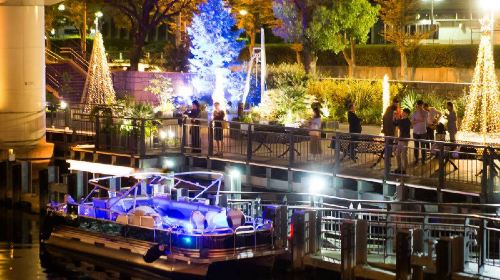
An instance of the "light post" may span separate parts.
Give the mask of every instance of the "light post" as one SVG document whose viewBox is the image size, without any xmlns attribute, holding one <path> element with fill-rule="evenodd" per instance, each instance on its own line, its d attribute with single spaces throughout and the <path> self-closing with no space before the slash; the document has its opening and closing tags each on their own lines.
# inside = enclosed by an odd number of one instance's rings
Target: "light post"
<svg viewBox="0 0 500 280">
<path fill-rule="evenodd" d="M 94 22 L 96 26 L 96 32 L 100 31 L 99 30 L 99 19 L 103 17 L 103 13 L 100 11 L 99 11 L 95 13 L 95 22 Z"/>
</svg>

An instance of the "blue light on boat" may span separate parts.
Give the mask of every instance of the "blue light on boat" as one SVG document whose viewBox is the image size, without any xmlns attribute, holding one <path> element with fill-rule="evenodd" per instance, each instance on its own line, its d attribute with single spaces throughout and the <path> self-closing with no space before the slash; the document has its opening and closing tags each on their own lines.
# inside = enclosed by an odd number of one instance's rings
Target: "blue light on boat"
<svg viewBox="0 0 500 280">
<path fill-rule="evenodd" d="M 191 237 L 183 237 L 182 239 L 184 244 L 186 245 L 190 245 L 192 242 L 192 241 Z"/>
</svg>

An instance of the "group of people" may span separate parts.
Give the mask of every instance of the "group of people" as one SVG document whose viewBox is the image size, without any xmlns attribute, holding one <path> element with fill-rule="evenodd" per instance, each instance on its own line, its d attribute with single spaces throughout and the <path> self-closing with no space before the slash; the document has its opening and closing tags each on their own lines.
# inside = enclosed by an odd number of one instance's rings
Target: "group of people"
<svg viewBox="0 0 500 280">
<path fill-rule="evenodd" d="M 388 137 L 395 137 L 386 139 L 391 146 L 395 146 L 398 168 L 393 172 L 405 174 L 408 166 L 408 145 L 411 138 L 411 132 L 413 128 L 414 154 L 415 164 L 424 163 L 427 159 L 427 154 L 431 148 L 427 140 L 433 140 L 444 141 L 447 130 L 450 142 L 455 142 L 457 131 L 457 117 L 453 103 L 447 101 L 447 113 L 444 114 L 421 100 L 417 101 L 413 115 L 409 108 L 401 109 L 399 100 L 395 98 L 390 106 L 385 110 L 382 121 L 382 133 Z M 321 113 L 319 107 L 313 107 L 313 118 L 309 121 L 310 153 L 313 159 L 322 153 L 321 144 Z M 356 161 L 356 143 L 359 139 L 358 135 L 362 132 L 362 121 L 356 113 L 356 108 L 354 104 L 348 104 L 348 119 L 350 138 L 348 153 L 352 160 Z M 215 102 L 213 114 L 213 138 L 216 145 L 215 155 L 222 156 L 222 145 L 224 134 L 224 123 L 226 119 L 226 112 L 222 110 L 219 102 Z M 190 118 L 192 126 L 190 130 L 192 153 L 201 152 L 201 147 L 199 119 L 201 115 L 200 104 L 196 100 L 192 102 L 192 109 L 184 113 Z"/>
<path fill-rule="evenodd" d="M 409 139 L 411 138 L 411 130 L 413 127 L 414 153 L 415 164 L 424 163 L 431 148 L 429 144 L 426 140 L 433 140 L 444 141 L 447 130 L 451 142 L 455 142 L 458 130 L 457 125 L 457 118 L 453 103 L 447 102 L 447 108 L 446 121 L 441 121 L 443 114 L 437 110 L 421 100 L 417 101 L 415 110 L 412 114 L 408 108 L 401 110 L 398 99 L 394 99 L 392 105 L 387 108 L 384 114 L 383 119 L 382 133 L 386 136 L 395 137 L 399 137 L 396 139 L 388 139 L 392 145 L 396 145 L 396 155 L 398 167 L 394 172 L 396 173 L 405 174 L 408 166 L 408 155 L 407 155 Z"/>
</svg>

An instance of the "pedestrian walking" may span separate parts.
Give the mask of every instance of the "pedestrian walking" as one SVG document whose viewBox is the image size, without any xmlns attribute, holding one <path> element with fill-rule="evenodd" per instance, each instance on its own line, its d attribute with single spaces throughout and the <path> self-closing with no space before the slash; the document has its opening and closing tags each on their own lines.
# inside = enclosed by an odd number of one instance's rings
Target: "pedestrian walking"
<svg viewBox="0 0 500 280">
<path fill-rule="evenodd" d="M 409 118 L 411 113 L 409 109 L 405 108 L 402 112 L 402 116 L 400 120 L 395 120 L 395 124 L 399 129 L 399 136 L 397 144 L 396 154 L 397 164 L 398 166 L 394 173 L 401 174 L 406 174 L 406 170 L 408 166 L 408 144 L 410 136 L 411 126 L 411 122 Z"/>
<path fill-rule="evenodd" d="M 454 109 L 454 104 L 451 102 L 447 102 L 447 108 L 448 112 L 446 115 L 448 121 L 447 126 L 447 130 L 449 134 L 450 142 L 455 142 L 456 140 L 456 135 L 458 131 L 457 124 L 457 118 L 456 113 Z"/>
<path fill-rule="evenodd" d="M 314 158 L 318 157 L 322 152 L 321 145 L 321 115 L 320 110 L 318 107 L 314 107 L 313 110 L 313 117 L 309 123 L 309 127 L 310 131 L 309 130 L 310 142 L 310 152 L 313 157 Z"/>
<path fill-rule="evenodd" d="M 351 160 L 356 161 L 357 157 L 356 156 L 356 150 L 357 142 L 359 139 L 359 135 L 362 131 L 361 120 L 357 115 L 356 113 L 356 109 L 354 104 L 349 104 L 348 109 L 348 120 L 350 137 L 349 150 L 349 155 L 351 159 Z"/>
<path fill-rule="evenodd" d="M 416 106 L 416 111 L 413 113 L 411 121 L 413 126 L 414 150 L 415 165 L 419 163 L 420 155 L 421 155 L 422 165 L 426 160 L 426 150 L 428 149 L 426 140 L 427 138 L 427 122 L 428 116 L 427 112 L 423 108 L 424 103 L 422 100 L 418 100 Z"/>
<path fill-rule="evenodd" d="M 225 119 L 226 114 L 225 113 L 220 107 L 220 103 L 215 101 L 214 106 L 213 116 L 214 128 L 214 139 L 216 143 L 216 151 L 215 155 L 217 156 L 221 156 L 223 155 L 222 148 L 222 144 L 224 135 L 224 129 L 223 127 Z"/>
</svg>

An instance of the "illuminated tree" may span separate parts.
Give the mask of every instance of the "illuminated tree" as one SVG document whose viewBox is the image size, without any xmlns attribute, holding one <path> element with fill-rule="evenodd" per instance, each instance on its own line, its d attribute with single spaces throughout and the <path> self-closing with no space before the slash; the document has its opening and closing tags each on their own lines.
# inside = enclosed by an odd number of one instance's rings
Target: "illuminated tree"
<svg viewBox="0 0 500 280">
<path fill-rule="evenodd" d="M 279 21 L 280 27 L 273 30 L 275 34 L 285 39 L 285 41 L 290 42 L 295 44 L 296 50 L 302 49 L 305 68 L 307 72 L 315 74 L 316 70 L 317 54 L 319 47 L 316 37 L 309 33 L 314 14 L 317 9 L 330 1 L 328 0 L 273 0 L 273 10 Z"/>
<path fill-rule="evenodd" d="M 296 53 L 296 63 L 302 63 L 301 55 L 300 54 L 303 50 L 303 41 L 304 32 L 303 32 L 298 12 L 295 8 L 295 5 L 291 1 L 283 0 L 273 0 L 273 9 L 275 16 L 279 19 L 276 26 L 273 27 L 273 33 L 277 36 L 283 38 L 285 42 L 292 44 L 292 48 Z"/>
<path fill-rule="evenodd" d="M 143 48 L 146 43 L 146 39 L 148 34 L 159 26 L 166 23 L 171 23 L 178 16 L 182 13 L 189 13 L 194 10 L 199 0 L 131 0 L 127 1 L 119 0 L 100 0 L 119 10 L 125 17 L 133 35 L 133 45 L 130 56 L 130 70 L 137 71 L 140 59 L 143 53 Z"/>
<path fill-rule="evenodd" d="M 248 48 L 251 55 L 256 43 L 256 33 L 260 32 L 260 28 L 265 27 L 273 27 L 277 24 L 277 20 L 274 15 L 273 11 L 272 2 L 271 0 L 230 0 L 230 3 L 236 17 L 238 28 L 243 29 L 249 38 L 249 46 Z"/>
<path fill-rule="evenodd" d="M 84 93 L 82 97 L 82 103 L 87 105 L 86 110 L 87 112 L 90 108 L 89 104 L 112 104 L 115 100 L 115 93 L 109 67 L 106 56 L 102 35 L 99 31 L 95 35 L 93 48 L 88 71 L 87 79 L 85 84 Z"/>
<path fill-rule="evenodd" d="M 375 0 L 381 6 L 380 15 L 386 26 L 385 31 L 383 35 L 387 41 L 392 42 L 396 47 L 400 55 L 401 67 L 400 71 L 401 79 L 406 80 L 407 58 L 407 53 L 418 46 L 421 41 L 429 37 L 433 32 L 433 30 L 427 31 L 416 29 L 418 30 L 410 30 L 407 26 L 415 21 L 415 16 L 410 14 L 408 11 L 414 10 L 418 0 Z"/>
<path fill-rule="evenodd" d="M 205 3 L 202 3 L 199 7 L 199 14 L 195 15 L 191 25 L 188 29 L 188 33 L 191 41 L 191 58 L 189 59 L 191 72 L 197 73 L 197 78 L 193 82 L 198 91 L 204 94 L 211 94 L 217 89 L 220 98 L 225 86 L 230 82 L 231 76 L 231 66 L 234 66 L 241 51 L 245 43 L 238 40 L 242 31 L 234 29 L 236 22 L 232 15 L 224 5 L 223 0 L 209 0 Z"/>
<path fill-rule="evenodd" d="M 325 51 L 330 50 L 336 53 L 342 52 L 345 59 L 349 67 L 349 77 L 354 77 L 354 69 L 356 62 L 355 49 L 356 43 L 364 44 L 367 40 L 371 27 L 376 23 L 379 6 L 372 6 L 368 0 L 352 0 L 348 1 L 336 0 L 331 0 L 330 6 L 322 6 L 315 10 L 313 18 L 307 33 L 312 42 L 316 42 L 317 48 Z"/>
<path fill-rule="evenodd" d="M 491 37 L 491 31 L 493 27 L 493 22 L 488 18 L 482 19 L 482 32 L 477 61 L 469 95 L 463 122 L 462 123 L 461 131 L 466 132 L 479 133 L 482 137 L 484 142 L 487 134 L 496 134 L 500 133 L 500 97 L 495 69 Z"/>
</svg>

